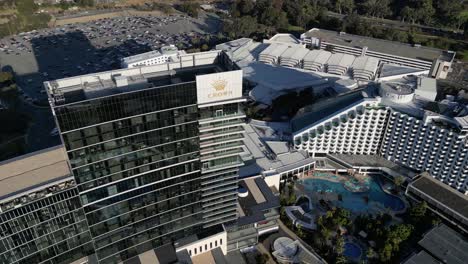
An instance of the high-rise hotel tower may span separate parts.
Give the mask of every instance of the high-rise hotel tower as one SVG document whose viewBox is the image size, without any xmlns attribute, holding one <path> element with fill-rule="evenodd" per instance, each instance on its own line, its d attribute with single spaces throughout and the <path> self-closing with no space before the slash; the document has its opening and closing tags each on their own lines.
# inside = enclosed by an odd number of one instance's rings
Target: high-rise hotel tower
<svg viewBox="0 0 468 264">
<path fill-rule="evenodd" d="M 165 64 L 97 73 L 46 82 L 49 99 L 68 157 L 72 173 L 76 183 L 99 263 L 116 263 L 184 237 L 219 228 L 220 224 L 235 221 L 238 183 L 238 166 L 243 165 L 238 153 L 242 152 L 244 115 L 239 104 L 245 100 L 242 96 L 242 72 L 237 70 L 223 52 L 211 51 L 180 56 L 179 61 Z"/>
</svg>

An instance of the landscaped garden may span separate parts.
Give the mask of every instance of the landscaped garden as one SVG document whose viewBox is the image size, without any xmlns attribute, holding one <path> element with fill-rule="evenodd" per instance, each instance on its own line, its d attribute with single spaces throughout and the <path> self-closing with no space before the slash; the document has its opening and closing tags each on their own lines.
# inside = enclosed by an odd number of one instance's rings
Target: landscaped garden
<svg viewBox="0 0 468 264">
<path fill-rule="evenodd" d="M 331 177 L 331 181 L 324 180 L 321 176 L 321 180 L 316 178 L 293 181 L 289 182 L 282 190 L 281 201 L 281 220 L 302 239 L 305 243 L 310 245 L 319 254 L 330 263 L 399 263 L 413 251 L 422 235 L 433 226 L 439 222 L 438 218 L 428 211 L 425 203 L 412 204 L 405 199 L 400 189 L 401 178 L 392 180 L 369 177 L 369 189 L 364 192 L 353 192 L 344 187 L 341 181 Z M 313 218 L 315 229 L 306 228 L 299 223 L 303 217 L 295 212 L 293 222 L 286 212 L 286 208 L 302 208 L 306 215 Z"/>
</svg>

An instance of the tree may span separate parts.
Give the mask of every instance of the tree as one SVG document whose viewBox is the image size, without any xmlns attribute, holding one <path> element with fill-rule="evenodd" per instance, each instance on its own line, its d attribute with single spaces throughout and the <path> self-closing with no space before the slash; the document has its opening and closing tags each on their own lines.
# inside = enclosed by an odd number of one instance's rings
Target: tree
<svg viewBox="0 0 468 264">
<path fill-rule="evenodd" d="M 397 30 L 396 29 L 394 36 L 393 34 L 393 39 L 394 41 L 403 42 L 405 43 L 408 42 L 408 33 L 403 31 Z"/>
<path fill-rule="evenodd" d="M 379 253 L 380 259 L 380 261 L 384 262 L 388 262 L 391 258 L 393 253 L 393 249 L 392 245 L 388 242 L 386 242 L 383 248 L 382 248 Z"/>
<path fill-rule="evenodd" d="M 424 201 L 423 201 L 414 206 L 410 209 L 410 215 L 412 219 L 416 222 L 426 215 L 427 207 L 427 203 Z"/>
<path fill-rule="evenodd" d="M 421 21 L 426 24 L 430 24 L 432 21 L 435 14 L 435 10 L 432 5 L 432 0 L 420 0 L 421 3 L 419 8 L 415 11 L 417 11 L 417 16 L 419 19 Z"/>
<path fill-rule="evenodd" d="M 320 230 L 320 233 L 321 235 L 324 239 L 326 242 L 331 236 L 331 232 L 326 226 L 322 226 Z"/>
<path fill-rule="evenodd" d="M 362 8 L 366 15 L 373 17 L 376 17 L 381 18 L 386 17 L 392 15 L 392 13 L 390 7 L 390 0 L 366 0 L 361 4 Z"/>
<path fill-rule="evenodd" d="M 346 257 L 342 256 L 338 256 L 336 259 L 335 263 L 338 264 L 343 264 L 348 263 L 348 259 L 347 261 Z"/>
<path fill-rule="evenodd" d="M 376 253 L 372 247 L 369 247 L 366 253 L 367 258 L 370 259 L 374 258 L 376 255 Z"/>
<path fill-rule="evenodd" d="M 10 72 L 0 72 L 0 83 L 9 82 L 11 82 L 13 79 L 13 74 Z"/>
<path fill-rule="evenodd" d="M 318 14 L 317 10 L 314 9 L 314 6 L 310 5 L 307 0 L 288 0 L 290 1 L 285 1 L 283 6 L 288 18 L 289 22 L 293 25 L 302 27 L 306 27 L 312 21 L 316 19 Z"/>
<path fill-rule="evenodd" d="M 255 32 L 257 32 L 258 26 L 256 19 L 250 16 L 244 16 L 242 17 L 233 19 L 231 23 L 226 21 L 223 26 L 223 30 L 230 38 L 234 39 L 240 37 L 248 37 L 254 33 Z"/>
<path fill-rule="evenodd" d="M 235 2 L 234 3 L 234 4 L 240 15 L 249 15 L 251 14 L 253 10 L 255 5 L 253 1 L 251 0 L 239 0 Z"/>
<path fill-rule="evenodd" d="M 369 36 L 371 33 L 371 28 L 368 22 L 360 18 L 360 16 L 355 13 L 352 14 L 346 17 L 344 27 L 344 31 L 349 33 L 354 34 L 365 36 Z"/>
<path fill-rule="evenodd" d="M 278 28 L 278 19 L 281 15 L 284 16 L 281 20 L 283 20 L 279 23 L 283 24 L 280 26 L 284 27 L 287 26 L 287 18 L 285 13 L 280 10 L 276 9 L 270 4 L 260 15 L 258 19 L 258 22 L 267 26 Z M 286 22 L 284 22 L 284 18 L 286 18 Z M 283 15 L 280 13 L 284 13 Z"/>
<path fill-rule="evenodd" d="M 345 241 L 343 237 L 339 237 L 336 242 L 335 247 L 335 253 L 339 256 L 343 254 L 345 250 L 344 245 L 345 245 Z"/>
<path fill-rule="evenodd" d="M 335 10 L 340 14 L 344 13 L 347 14 L 351 14 L 353 11 L 355 7 L 354 0 L 336 0 L 335 5 Z"/>
<path fill-rule="evenodd" d="M 297 234 L 299 238 L 303 239 L 305 238 L 305 234 L 301 225 L 299 224 L 297 224 L 297 225 L 296 229 L 297 227 L 296 234 Z"/>
<path fill-rule="evenodd" d="M 200 8 L 200 4 L 196 2 L 183 2 L 183 3 L 179 5 L 179 7 L 180 11 L 181 11 L 188 14 L 189 16 L 194 17 L 198 17 L 199 10 Z"/>
<path fill-rule="evenodd" d="M 463 6 L 461 1 L 445 0 L 438 0 L 437 2 L 436 0 L 437 13 L 438 19 L 442 24 L 450 26 L 454 26 L 458 29 L 460 28 L 456 26 L 457 24 L 457 18 L 463 10 Z"/>
<path fill-rule="evenodd" d="M 28 16 L 32 15 L 36 10 L 37 12 L 38 7 L 34 2 L 34 0 L 18 0 L 15 2 L 18 13 L 23 16 Z"/>
<path fill-rule="evenodd" d="M 414 9 L 409 7 L 410 6 L 405 6 L 400 12 L 401 21 L 403 22 L 408 21 L 412 24 L 414 24 L 417 18 L 416 13 Z"/>
<path fill-rule="evenodd" d="M 388 240 L 392 244 L 394 249 L 397 249 L 400 243 L 406 240 L 411 234 L 414 229 L 413 225 L 407 224 L 401 224 L 397 225 L 391 226 L 389 231 L 387 235 L 387 242 Z"/>
<path fill-rule="evenodd" d="M 394 182 L 395 186 L 399 187 L 398 188 L 402 186 L 402 185 L 405 181 L 405 178 L 403 176 L 399 175 L 399 176 L 394 177 Z"/>
<path fill-rule="evenodd" d="M 280 198 L 280 203 L 282 207 L 287 206 L 288 202 L 288 198 L 284 195 L 281 195 Z"/>
<path fill-rule="evenodd" d="M 288 204 L 293 205 L 296 201 L 296 194 L 293 192 L 291 192 L 289 196 Z"/>
<path fill-rule="evenodd" d="M 351 215 L 349 211 L 342 208 L 338 208 L 333 212 L 332 219 L 332 223 L 336 226 L 343 226 L 343 227 L 347 226 L 351 223 L 350 219 L 350 215 Z"/>
<path fill-rule="evenodd" d="M 454 19 L 454 24 L 457 29 L 457 30 L 461 30 L 464 25 L 467 28 L 466 24 L 468 23 L 468 11 L 462 11 L 457 14 Z"/>
</svg>

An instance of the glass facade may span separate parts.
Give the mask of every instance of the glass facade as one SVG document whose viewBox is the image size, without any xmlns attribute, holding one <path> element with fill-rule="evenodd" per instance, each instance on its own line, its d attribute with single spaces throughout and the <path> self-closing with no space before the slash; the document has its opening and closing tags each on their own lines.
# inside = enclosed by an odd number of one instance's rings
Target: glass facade
<svg viewBox="0 0 468 264">
<path fill-rule="evenodd" d="M 61 263 L 65 264 L 87 256 L 95 252 L 93 247 L 83 208 L 81 204 L 75 182 L 71 180 L 30 194 L 7 204 L 1 204 L 2 213 L 0 215 L 0 263 L 23 263 L 27 264 L 36 263 L 56 264 Z"/>
<path fill-rule="evenodd" d="M 98 259 L 102 263 L 114 263 L 125 260 L 151 249 L 198 232 L 202 229 L 203 218 L 201 184 L 201 171 L 198 122 L 199 114 L 196 98 L 196 83 L 193 82 L 146 89 L 57 106 L 54 109 L 80 195 L 87 221 Z"/>
<path fill-rule="evenodd" d="M 239 154 L 243 152 L 243 126 L 245 115 L 241 110 L 239 98 L 225 97 L 223 103 L 200 99 L 203 104 L 197 101 L 197 97 L 206 92 L 207 96 L 215 90 L 211 83 L 196 83 L 196 76 L 226 71 L 228 57 L 222 53 L 215 58 L 208 59 L 204 53 L 195 66 L 153 72 L 149 69 L 135 69 L 120 73 L 101 73 L 72 79 L 52 81 L 47 83 L 52 108 L 67 154 L 86 222 L 88 238 L 92 244 L 99 263 L 117 263 L 127 260 L 144 252 L 192 235 L 222 230 L 221 224 L 237 220 L 238 167 L 243 164 Z M 227 87 L 240 95 L 240 87 Z"/>
</svg>

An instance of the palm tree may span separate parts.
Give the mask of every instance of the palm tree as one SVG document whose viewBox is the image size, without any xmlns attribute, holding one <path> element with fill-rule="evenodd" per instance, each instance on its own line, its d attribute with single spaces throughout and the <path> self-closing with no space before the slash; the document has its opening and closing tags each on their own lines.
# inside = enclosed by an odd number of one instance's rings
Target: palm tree
<svg viewBox="0 0 468 264">
<path fill-rule="evenodd" d="M 341 255 L 336 258 L 336 262 L 334 263 L 338 264 L 342 264 L 347 263 L 347 261 L 346 257 L 345 257 Z"/>
<path fill-rule="evenodd" d="M 299 224 L 297 224 L 296 229 L 297 229 L 296 232 L 297 236 L 302 239 L 305 237 L 305 233 L 304 232 L 301 225 Z"/>
<path fill-rule="evenodd" d="M 367 251 L 366 255 L 368 259 L 374 258 L 376 255 L 376 253 L 373 248 L 369 247 L 369 249 Z"/>
<path fill-rule="evenodd" d="M 399 175 L 399 176 L 394 177 L 394 183 L 396 187 L 396 191 L 399 192 L 403 183 L 405 182 L 405 178 L 403 176 Z"/>
<path fill-rule="evenodd" d="M 345 242 L 343 237 L 339 237 L 336 242 L 335 249 L 336 254 L 340 256 L 341 255 L 343 254 L 345 249 L 344 246 Z"/>
</svg>

